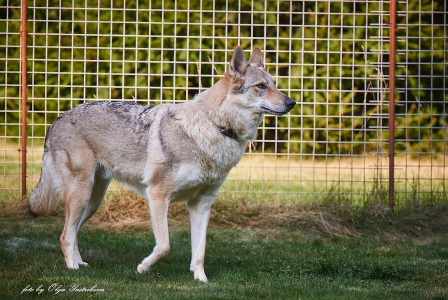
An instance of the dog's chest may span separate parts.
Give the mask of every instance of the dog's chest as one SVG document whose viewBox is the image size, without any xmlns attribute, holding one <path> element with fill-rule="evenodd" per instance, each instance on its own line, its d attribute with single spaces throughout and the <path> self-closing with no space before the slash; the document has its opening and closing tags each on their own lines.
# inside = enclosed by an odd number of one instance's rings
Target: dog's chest
<svg viewBox="0 0 448 300">
<path fill-rule="evenodd" d="M 199 196 L 201 196 L 196 194 L 213 193 L 217 192 L 219 188 L 225 180 L 230 171 L 239 161 L 244 153 L 244 149 L 235 146 L 233 147 L 221 147 L 210 153 L 209 154 L 213 153 L 213 155 L 201 155 L 187 161 L 179 164 L 175 173 L 173 199 L 174 201 L 181 200 L 188 200 L 188 198 Z"/>
<path fill-rule="evenodd" d="M 226 173 L 220 174 L 204 170 L 199 164 L 182 164 L 176 173 L 174 182 L 174 186 L 170 201 L 187 201 L 190 199 L 198 197 L 205 194 L 216 194 L 219 188 L 227 177 L 228 172 Z"/>
</svg>

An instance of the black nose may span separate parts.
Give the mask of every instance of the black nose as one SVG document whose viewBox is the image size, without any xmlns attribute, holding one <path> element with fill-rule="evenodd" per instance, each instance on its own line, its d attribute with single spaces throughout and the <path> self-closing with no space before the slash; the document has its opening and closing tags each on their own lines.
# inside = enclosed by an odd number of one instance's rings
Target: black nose
<svg viewBox="0 0 448 300">
<path fill-rule="evenodd" d="M 285 106 L 290 110 L 293 109 L 296 104 L 297 103 L 288 97 L 285 102 Z"/>
</svg>

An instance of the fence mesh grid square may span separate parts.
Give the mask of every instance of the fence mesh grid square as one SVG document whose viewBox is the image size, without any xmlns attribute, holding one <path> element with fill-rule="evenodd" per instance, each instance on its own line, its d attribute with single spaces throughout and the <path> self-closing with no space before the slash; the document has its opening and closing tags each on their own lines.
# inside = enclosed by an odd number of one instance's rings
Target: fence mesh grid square
<svg viewBox="0 0 448 300">
<path fill-rule="evenodd" d="M 58 116 L 78 103 L 101 100 L 137 102 L 143 104 L 178 103 L 192 100 L 194 95 L 216 83 L 225 74 L 234 48 L 240 44 L 248 55 L 256 45 L 262 49 L 266 67 L 277 80 L 278 87 L 298 103 L 291 113 L 283 117 L 266 116 L 259 129 L 257 137 L 238 166 L 231 172 L 221 191 L 225 199 L 272 201 L 294 204 L 319 200 L 342 201 L 357 205 L 373 200 L 387 202 L 388 176 L 388 135 L 389 1 L 234 1 L 230 3 L 218 1 L 155 1 L 121 0 L 114 1 L 30 0 L 28 4 L 28 116 L 27 187 L 29 192 L 38 181 L 45 133 L 49 126 Z M 395 192 L 398 203 L 446 200 L 447 160 L 447 39 L 446 2 L 420 1 L 398 1 L 397 27 L 396 166 Z M 0 8 L 0 137 L 3 150 L 0 168 L 2 201 L 17 201 L 20 197 L 20 61 L 20 1 L 6 0 Z"/>
</svg>

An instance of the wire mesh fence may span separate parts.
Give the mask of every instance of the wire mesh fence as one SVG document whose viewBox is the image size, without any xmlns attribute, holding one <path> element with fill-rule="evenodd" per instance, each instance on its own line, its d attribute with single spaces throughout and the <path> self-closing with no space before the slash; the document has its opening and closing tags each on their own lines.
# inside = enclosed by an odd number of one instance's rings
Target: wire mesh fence
<svg viewBox="0 0 448 300">
<path fill-rule="evenodd" d="M 58 116 L 78 103 L 101 100 L 114 101 L 131 101 L 143 104 L 178 103 L 191 100 L 194 95 L 216 83 L 224 75 L 234 48 L 240 44 L 247 52 L 258 46 L 263 50 L 265 66 L 276 79 L 279 89 L 299 103 L 288 116 L 266 116 L 261 125 L 256 139 L 241 162 L 230 174 L 220 193 L 224 199 L 271 201 L 294 204 L 322 200 L 347 202 L 354 205 L 362 205 L 369 201 L 387 201 L 388 179 L 388 135 L 389 1 L 256 1 L 244 0 L 228 2 L 214 1 L 189 1 L 179 2 L 126 0 L 108 1 L 28 1 L 28 114 L 27 187 L 29 192 L 38 181 L 45 133 L 49 126 Z M 395 194 L 399 202 L 446 201 L 447 83 L 446 3 L 421 0 L 398 2 L 397 54 L 396 173 Z M 2 201 L 15 201 L 20 198 L 20 145 L 20 1 L 9 0 L 1 2 L 0 15 L 0 126 L 3 153 L 0 165 Z"/>
<path fill-rule="evenodd" d="M 396 166 L 396 172 L 398 177 L 397 190 L 403 198 L 418 202 L 447 200 L 447 109 L 446 102 L 448 101 L 447 86 L 448 63 L 447 58 L 447 1 L 438 2 L 434 1 L 401 2 L 398 14 L 404 20 L 398 29 L 397 48 L 399 49 L 397 55 L 397 86 L 399 101 L 396 113 L 397 124 L 396 137 L 397 156 L 399 160 Z"/>
</svg>

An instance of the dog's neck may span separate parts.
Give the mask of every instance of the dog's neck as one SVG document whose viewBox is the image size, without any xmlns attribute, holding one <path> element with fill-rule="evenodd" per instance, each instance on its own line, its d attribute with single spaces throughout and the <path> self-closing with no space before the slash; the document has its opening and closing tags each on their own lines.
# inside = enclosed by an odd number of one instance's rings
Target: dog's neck
<svg viewBox="0 0 448 300">
<path fill-rule="evenodd" d="M 232 139 L 241 141 L 246 140 L 248 141 L 253 139 L 255 135 L 257 127 L 262 119 L 263 115 L 248 115 L 244 113 L 241 113 L 237 110 L 231 111 L 223 108 L 227 105 L 226 100 L 229 96 L 228 92 L 230 81 L 228 73 L 226 76 L 210 88 L 197 95 L 196 98 L 198 104 L 198 108 L 204 111 L 210 120 L 221 134 Z M 227 113 L 223 113 L 224 109 Z"/>
</svg>

